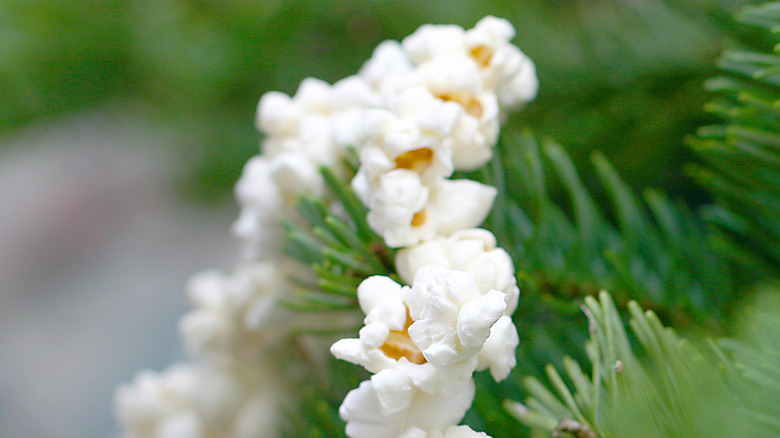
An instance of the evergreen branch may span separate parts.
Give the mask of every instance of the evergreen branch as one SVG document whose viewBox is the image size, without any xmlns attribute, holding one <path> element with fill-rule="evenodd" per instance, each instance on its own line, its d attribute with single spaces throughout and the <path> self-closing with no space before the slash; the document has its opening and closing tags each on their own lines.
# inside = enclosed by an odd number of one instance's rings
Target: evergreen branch
<svg viewBox="0 0 780 438">
<path fill-rule="evenodd" d="M 719 210 L 707 209 L 705 217 L 718 227 L 721 233 L 719 247 L 725 255 L 743 265 L 750 272 L 761 275 L 777 275 L 780 271 L 780 222 L 775 218 L 780 217 L 780 135 L 780 64 L 779 48 L 776 44 L 774 54 L 743 50 L 726 50 L 722 55 L 718 66 L 735 77 L 713 79 L 706 84 L 708 89 L 721 95 L 718 100 L 707 105 L 706 109 L 724 120 L 722 125 L 701 128 L 694 139 L 689 141 L 692 148 L 707 164 L 691 168 L 691 175 L 714 196 Z M 742 23 L 769 31 L 777 42 L 780 23 L 780 3 L 775 2 L 762 5 L 744 7 L 738 16 Z"/>
<path fill-rule="evenodd" d="M 367 222 L 367 210 L 360 201 L 348 185 L 329 168 L 325 166 L 320 166 L 320 172 L 326 183 L 331 190 L 343 204 L 352 221 L 355 225 L 357 229 L 357 234 L 362 242 L 369 242 L 373 240 L 375 235 L 371 230 Z"/>
<path fill-rule="evenodd" d="M 507 176 L 504 181 L 493 181 L 506 196 L 492 216 L 505 216 L 508 223 L 503 235 L 496 229 L 499 239 L 514 258 L 520 278 L 527 281 L 522 288 L 527 293 L 543 295 L 541 299 L 571 303 L 573 299 L 592 294 L 601 289 L 612 289 L 621 301 L 638 300 L 674 321 L 684 321 L 690 318 L 713 323 L 723 317 L 724 305 L 733 294 L 732 283 L 725 259 L 713 257 L 709 248 L 711 236 L 698 219 L 682 203 L 674 203 L 658 192 L 648 191 L 643 202 L 630 190 L 603 155 L 597 153 L 591 156 L 597 173 L 611 201 L 617 226 L 613 225 L 610 214 L 598 204 L 583 183 L 565 149 L 551 141 L 545 141 L 542 153 L 535 137 L 526 131 L 511 150 L 505 142 L 498 148 Z M 563 190 L 570 202 L 561 202 L 554 193 Z M 549 163 L 557 179 L 546 175 L 544 163 Z"/>
<path fill-rule="evenodd" d="M 517 418 L 533 430 L 559 436 L 619 438 L 637 436 L 681 437 L 696 436 L 721 437 L 742 436 L 771 437 L 780 433 L 780 410 L 774 401 L 780 389 L 780 294 L 775 286 L 762 291 L 759 302 L 750 308 L 743 330 L 744 340 L 724 339 L 698 347 L 680 337 L 671 329 L 664 327 L 653 312 L 644 310 L 634 302 L 629 303 L 630 325 L 646 360 L 641 360 L 638 352 L 632 348 L 621 318 L 610 296 L 604 292 L 596 299 L 587 296 L 583 309 L 589 318 L 591 336 L 586 346 L 593 370 L 590 379 L 583 374 L 579 365 L 568 358 L 563 359 L 567 375 L 573 386 L 573 391 L 553 366 L 546 367 L 551 390 L 537 378 L 529 377 L 525 381 L 529 397 L 524 403 L 507 402 L 506 407 Z"/>
<path fill-rule="evenodd" d="M 295 206 L 298 218 L 283 218 L 282 224 L 286 234 L 286 252 L 295 259 L 309 266 L 317 278 L 312 281 L 303 270 L 298 278 L 293 278 L 290 282 L 295 286 L 292 295 L 278 301 L 281 306 L 295 311 L 309 312 L 357 309 L 356 288 L 361 281 L 371 275 L 390 275 L 392 268 L 392 251 L 386 247 L 381 239 L 369 229 L 365 218 L 366 211 L 350 187 L 329 168 L 323 166 L 320 173 L 335 196 L 335 201 L 344 206 L 348 217 L 342 218 L 331 212 L 328 206 L 320 199 L 309 196 L 300 196 Z"/>
</svg>

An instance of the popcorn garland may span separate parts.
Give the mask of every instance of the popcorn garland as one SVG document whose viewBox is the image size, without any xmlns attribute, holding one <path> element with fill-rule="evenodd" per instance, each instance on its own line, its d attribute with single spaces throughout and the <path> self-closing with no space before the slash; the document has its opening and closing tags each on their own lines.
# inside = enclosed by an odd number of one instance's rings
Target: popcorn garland
<svg viewBox="0 0 780 438">
<path fill-rule="evenodd" d="M 455 170 L 474 170 L 489 161 L 503 121 L 509 113 L 535 97 L 538 85 L 533 62 L 509 42 L 515 31 L 507 20 L 487 16 L 469 31 L 456 26 L 424 25 L 400 43 L 391 40 L 380 44 L 358 74 L 331 85 L 313 78 L 305 79 L 293 97 L 277 92 L 266 93 L 259 102 L 256 125 L 264 133 L 263 154 L 249 160 L 235 189 L 242 210 L 233 230 L 242 242 L 242 260 L 232 273 L 203 272 L 192 279 L 189 290 L 194 309 L 179 324 L 192 359 L 158 374 L 145 372 L 117 391 L 116 406 L 125 437 L 275 437 L 278 407 L 288 401 L 268 352 L 282 344 L 297 320 L 275 304 L 276 299 L 290 293 L 293 287 L 284 280 L 289 273 L 302 271 L 296 262 L 282 258 L 280 218 L 299 220 L 293 208 L 298 194 L 327 197 L 318 167 L 325 164 L 346 181 L 348 173 L 342 164 L 352 146 L 359 152 L 360 166 L 350 185 L 369 211 L 367 221 L 389 247 L 398 248 L 394 264 L 404 286 L 385 276 L 368 277 L 358 286 L 357 297 L 366 319 L 357 339 L 341 339 L 330 347 L 333 356 L 365 367 L 373 376 L 348 393 L 339 411 L 350 438 L 451 438 L 488 437 L 459 424 L 475 397 L 474 371 L 489 369 L 496 381 L 506 378 L 515 364 L 515 350 L 520 340 L 511 318 L 519 296 L 512 260 L 488 230 L 476 229 L 490 212 L 497 189 L 475 181 L 449 179 Z"/>
</svg>

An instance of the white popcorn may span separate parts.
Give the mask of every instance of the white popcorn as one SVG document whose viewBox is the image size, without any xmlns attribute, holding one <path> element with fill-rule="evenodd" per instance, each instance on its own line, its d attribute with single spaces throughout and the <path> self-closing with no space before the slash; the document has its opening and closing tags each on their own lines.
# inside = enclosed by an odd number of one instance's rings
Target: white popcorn
<svg viewBox="0 0 780 438">
<path fill-rule="evenodd" d="M 453 170 L 450 150 L 442 146 L 442 139 L 448 133 L 457 117 L 458 107 L 447 107 L 424 91 L 410 89 L 398 98 L 395 108 L 403 117 L 388 111 L 370 111 L 366 113 L 365 126 L 370 139 L 361 153 L 361 165 L 351 184 L 357 195 L 370 210 L 368 219 L 373 229 L 384 235 L 390 246 L 404 245 L 407 240 L 413 241 L 422 237 L 400 237 L 399 233 L 426 235 L 436 232 L 432 228 L 409 230 L 416 221 L 414 216 L 424 208 L 429 196 L 429 186 L 439 179 L 451 175 Z"/>
<path fill-rule="evenodd" d="M 519 108 L 536 97 L 539 85 L 534 63 L 522 51 L 509 42 L 515 35 L 515 31 L 510 22 L 504 19 L 488 16 L 479 21 L 474 27 L 466 32 L 466 46 L 469 53 L 482 68 L 483 79 L 485 83 L 485 87 L 493 90 L 498 97 L 503 115 Z"/>
<path fill-rule="evenodd" d="M 313 115 L 328 116 L 338 112 L 352 108 L 370 108 L 379 105 L 378 97 L 371 89 L 367 82 L 356 76 L 352 76 L 344 79 L 332 85 L 315 78 L 307 78 L 302 81 L 295 95 L 291 97 L 278 91 L 271 91 L 262 96 L 258 105 L 255 123 L 258 129 L 270 137 L 296 135 L 300 133 L 301 125 L 308 117 Z"/>
<path fill-rule="evenodd" d="M 462 229 L 475 227 L 481 224 L 488 215 L 496 194 L 495 188 L 470 180 L 453 180 L 443 179 L 432 181 L 429 186 L 425 186 L 419 173 L 404 169 L 395 169 L 380 176 L 377 186 L 371 187 L 361 178 L 353 179 L 353 187 L 369 208 L 368 221 L 370 226 L 384 238 L 386 244 L 391 247 L 404 247 L 435 238 L 438 235 L 451 233 Z"/>
<path fill-rule="evenodd" d="M 388 277 L 374 276 L 363 281 L 357 288 L 359 303 L 366 316 L 358 339 L 342 339 L 331 345 L 331 352 L 338 358 L 362 365 L 375 375 L 348 394 L 339 410 L 347 425 L 347 435 L 353 438 L 368 437 L 428 436 L 449 437 L 469 436 L 466 430 L 448 428 L 461 420 L 474 396 L 473 372 L 481 363 L 485 368 L 496 362 L 496 369 L 509 366 L 511 360 L 501 356 L 509 354 L 513 359 L 516 342 L 512 343 L 504 322 L 493 332 L 492 327 L 502 320 L 506 304 L 504 293 L 494 290 L 483 293 L 478 289 L 473 276 L 465 272 L 434 267 L 420 269 L 412 287 L 400 285 Z M 481 356 L 482 349 L 492 337 L 491 349 Z M 512 350 L 498 344 L 509 339 Z"/>
<path fill-rule="evenodd" d="M 397 438 L 410 430 L 414 431 L 418 430 L 435 433 L 459 422 L 472 403 L 475 390 L 474 383 L 470 380 L 459 392 L 447 394 L 427 392 L 416 386 L 402 371 L 386 370 L 361 383 L 358 387 L 347 394 L 339 410 L 341 417 L 347 422 L 346 433 L 350 438 Z"/>
<path fill-rule="evenodd" d="M 539 86 L 534 64 L 523 52 L 509 42 L 515 35 L 515 30 L 507 20 L 489 16 L 479 21 L 473 29 L 465 30 L 457 26 L 445 26 L 425 25 L 403 40 L 404 49 L 415 64 L 420 65 L 439 59 L 467 56 L 480 71 L 482 90 L 495 94 L 500 103 L 502 118 L 509 111 L 515 110 L 536 97 Z"/>
<path fill-rule="evenodd" d="M 281 325 L 278 321 L 270 322 L 272 311 L 279 312 L 274 303 L 279 292 L 285 290 L 280 266 L 269 263 L 253 263 L 238 267 L 233 274 L 226 274 L 216 271 L 207 271 L 199 274 L 191 279 L 188 290 L 190 298 L 195 308 L 180 320 L 180 330 L 191 352 L 217 360 L 233 362 L 238 361 L 255 362 L 263 359 L 264 348 L 272 337 L 280 334 Z"/>
<path fill-rule="evenodd" d="M 338 82 L 332 86 L 321 80 L 309 78 L 303 80 L 295 95 L 291 97 L 279 92 L 269 92 L 262 97 L 258 105 L 256 127 L 267 136 L 263 144 L 263 152 L 271 158 L 284 151 L 299 153 L 318 164 L 335 165 L 344 155 L 346 146 L 358 146 L 342 143 L 346 141 L 355 141 L 359 136 L 360 126 L 333 121 L 370 108 L 381 108 L 382 104 L 377 94 L 371 90 L 368 84 L 358 76 L 352 76 Z"/>
<path fill-rule="evenodd" d="M 538 84 L 533 63 L 516 47 L 508 43 L 515 33 L 509 21 L 487 16 L 468 32 L 457 26 L 445 26 L 425 25 L 403 40 L 403 52 L 396 42 L 384 42 L 361 72 L 362 77 L 384 90 L 380 93 L 389 102 L 385 105 L 392 110 L 394 97 L 410 87 L 425 87 L 430 94 L 447 103 L 456 104 L 463 110 L 443 144 L 452 150 L 453 165 L 460 170 L 474 170 L 487 162 L 497 141 L 501 120 L 506 117 L 508 111 L 516 109 L 537 96 Z M 391 79 L 382 81 L 380 72 L 386 72 Z M 399 68 L 390 68 L 396 62 Z"/>
<path fill-rule="evenodd" d="M 506 118 L 507 113 L 521 108 L 527 103 L 536 98 L 539 87 L 539 82 L 535 65 L 531 59 L 515 46 L 507 45 L 504 49 L 501 61 L 494 62 L 501 65 L 499 71 L 500 77 L 497 81 L 496 92 L 500 104 L 502 120 Z"/>
<path fill-rule="evenodd" d="M 499 381 L 505 379 L 516 365 L 517 361 L 515 354 L 519 341 L 517 330 L 510 316 L 502 315 L 491 328 L 489 337 L 487 338 L 478 354 L 478 361 L 477 370 L 489 369 L 494 380 Z"/>
<path fill-rule="evenodd" d="M 375 49 L 371 57 L 360 69 L 358 76 L 367 82 L 373 91 L 384 97 L 391 97 L 397 92 L 400 82 L 412 72 L 414 67 L 398 41 L 388 40 L 379 44 Z"/>
<path fill-rule="evenodd" d="M 374 373 L 401 367 L 413 369 L 407 372 L 418 386 L 430 391 L 459 391 L 464 382 L 469 380 L 479 361 L 478 355 L 491 333 L 491 328 L 502 316 L 507 306 L 505 293 L 494 290 L 483 292 L 479 290 L 472 275 L 466 272 L 433 267 L 420 269 L 412 287 L 400 285 L 387 277 L 375 276 L 364 280 L 358 288 L 358 299 L 366 317 L 358 339 L 342 339 L 332 345 L 331 352 L 338 358 L 359 364 Z M 499 360 L 490 355 L 485 358 L 486 363 Z M 503 330 L 498 336 L 509 336 Z"/>
<path fill-rule="evenodd" d="M 428 432 L 418 428 L 411 428 L 404 432 L 404 434 L 399 438 L 490 438 L 488 435 L 482 432 L 477 432 L 468 427 L 470 426 L 450 426 L 443 433 L 439 431 Z"/>
<path fill-rule="evenodd" d="M 235 187 L 235 193 L 241 207 L 239 217 L 233 225 L 233 232 L 242 242 L 243 256 L 248 259 L 257 259 L 263 257 L 273 257 L 277 255 L 281 244 L 280 240 L 283 235 L 282 229 L 279 223 L 279 215 L 282 210 L 283 200 L 272 175 L 273 165 L 267 157 L 257 156 L 252 158 L 245 164 L 242 174 Z"/>
<path fill-rule="evenodd" d="M 456 232 L 447 237 L 442 236 L 415 246 L 399 250 L 396 255 L 396 268 L 403 281 L 410 282 L 421 269 L 430 266 L 461 270 L 473 275 L 479 290 L 485 293 L 491 290 L 504 292 L 507 305 L 503 316 L 490 328 L 490 335 L 482 347 L 478 356 L 478 370 L 489 368 L 495 380 L 504 380 L 517 362 L 514 353 L 519 341 L 516 328 L 510 317 L 516 308 L 519 295 L 513 263 L 510 256 L 501 248 L 497 248 L 495 236 L 487 230 L 477 229 L 469 229 Z"/>
<path fill-rule="evenodd" d="M 479 68 L 466 53 L 453 55 L 435 57 L 419 65 L 412 77 L 424 85 L 433 95 L 445 100 L 453 100 L 458 102 L 457 97 L 475 95 L 485 90 Z"/>
<path fill-rule="evenodd" d="M 331 346 L 331 353 L 337 358 L 364 366 L 369 372 L 376 373 L 397 367 L 396 361 L 420 365 L 423 370 L 418 371 L 418 385 L 429 387 L 435 386 L 436 382 L 424 384 L 435 377 L 432 365 L 427 364 L 419 348 L 412 343 L 408 336 L 407 330 L 412 321 L 408 321 L 408 312 L 404 298 L 410 287 L 403 287 L 388 277 L 380 276 L 372 276 L 361 282 L 357 291 L 360 307 L 366 315 L 364 321 L 365 325 L 360 331 L 358 339 L 341 339 Z"/>
<path fill-rule="evenodd" d="M 491 157 L 491 150 L 497 141 L 499 130 L 499 110 L 498 101 L 493 91 L 485 89 L 479 68 L 466 53 L 449 56 L 442 56 L 434 58 L 420 65 L 407 79 L 408 87 L 415 89 L 422 87 L 433 96 L 444 103 L 446 107 L 458 107 L 457 119 L 442 141 L 442 145 L 451 150 L 454 167 L 460 170 L 473 170 L 483 165 Z"/>
<path fill-rule="evenodd" d="M 424 214 L 419 213 L 424 211 L 430 195 L 430 190 L 422 184 L 419 174 L 405 169 L 397 169 L 382 175 L 379 179 L 378 187 L 371 191 L 364 202 L 369 208 L 367 219 L 370 226 L 384 238 L 386 244 L 391 247 L 404 246 L 418 242 L 422 239 L 435 237 L 435 229 L 430 226 L 431 222 L 424 219 Z M 357 193 L 361 192 L 358 185 L 354 185 Z"/>
<path fill-rule="evenodd" d="M 116 399 L 117 415 L 125 427 L 123 438 L 137 437 L 172 436 L 197 437 L 202 436 L 201 420 L 194 410 L 199 377 L 201 377 L 195 369 L 177 365 L 160 376 L 148 371 L 139 373 L 133 385 L 124 385 L 117 390 Z"/>
<path fill-rule="evenodd" d="M 351 185 L 369 210 L 369 224 L 393 247 L 409 246 L 459 229 L 477 226 L 485 217 L 493 196 L 473 185 L 441 183 L 454 169 L 473 170 L 485 164 L 490 158 L 500 130 L 500 121 L 507 111 L 534 97 L 538 86 L 533 65 L 509 40 L 515 35 L 509 21 L 487 16 L 473 29 L 466 31 L 457 26 L 424 25 L 402 42 L 403 51 L 408 57 L 409 63 L 397 43 L 387 42 L 375 52 L 375 58 L 364 66 L 361 75 L 377 89 L 382 87 L 386 110 L 366 112 L 366 145 L 361 156 L 361 166 Z M 476 210 L 459 209 L 457 215 L 443 204 L 466 191 L 473 192 L 467 203 Z M 389 83 L 380 82 L 381 72 L 389 72 L 393 78 Z M 401 169 L 412 170 L 419 175 L 419 180 L 412 174 Z M 398 70 L 389 67 L 394 62 L 399 62 Z"/>
<path fill-rule="evenodd" d="M 395 262 L 397 272 L 404 282 L 411 283 L 419 269 L 428 266 L 438 266 L 444 268 L 462 270 L 474 276 L 477 285 L 483 293 L 493 289 L 503 292 L 507 297 L 507 308 L 505 314 L 510 315 L 516 309 L 519 293 L 516 280 L 513 261 L 505 250 L 497 247 L 496 237 L 489 231 L 482 229 L 464 229 L 455 232 L 448 236 L 439 236 L 416 245 L 398 250 Z"/>
<path fill-rule="evenodd" d="M 430 199 L 424 211 L 425 216 L 421 221 L 421 226 L 434 226 L 439 235 L 452 233 L 459 230 L 473 228 L 481 224 L 488 216 L 497 192 L 494 187 L 465 179 L 457 180 L 441 180 L 431 188 Z"/>
<path fill-rule="evenodd" d="M 279 437 L 278 426 L 282 409 L 286 395 L 284 393 L 287 389 L 279 386 L 278 382 L 273 382 L 267 378 L 261 385 L 256 385 L 255 389 L 248 395 L 241 406 L 237 411 L 232 427 L 232 438 L 274 438 Z M 224 436 L 222 431 L 218 431 L 214 438 Z"/>
<path fill-rule="evenodd" d="M 361 165 L 351 184 L 357 195 L 369 209 L 368 221 L 372 228 L 383 235 L 389 246 L 405 245 L 430 235 L 435 237 L 435 229 L 430 226 L 423 228 L 411 228 L 421 220 L 418 213 L 424 209 L 429 197 L 429 185 L 442 178 L 452 174 L 451 151 L 441 146 L 443 137 L 447 135 L 457 117 L 458 108 L 452 107 L 448 110 L 436 99 L 422 89 L 418 90 L 409 89 L 395 101 L 395 108 L 403 117 L 388 111 L 370 111 L 366 114 L 365 125 L 369 140 L 361 153 Z"/>
<path fill-rule="evenodd" d="M 491 16 L 486 16 L 479 21 L 474 27 L 466 32 L 466 43 L 469 48 L 482 47 L 493 52 L 497 52 L 502 45 L 507 43 L 516 35 L 515 30 L 512 25 L 508 20 Z M 487 64 L 483 60 L 482 64 Z"/>
<path fill-rule="evenodd" d="M 492 148 L 497 142 L 500 129 L 499 119 L 500 115 L 498 102 L 495 94 L 483 92 L 475 95 L 449 96 L 449 99 L 459 99 L 458 103 L 464 107 L 465 111 L 454 126 L 450 136 L 452 147 L 453 166 L 459 170 L 469 171 L 477 169 L 487 163 L 492 156 Z"/>
<path fill-rule="evenodd" d="M 241 373 L 229 370 L 186 364 L 178 364 L 160 374 L 147 371 L 140 373 L 132 384 L 118 387 L 115 400 L 117 415 L 123 426 L 123 438 L 208 438 L 217 437 L 240 438 L 272 438 L 278 436 L 275 427 L 278 419 L 279 389 L 269 378 L 266 383 L 264 374 L 266 370 L 258 368 L 253 371 L 254 376 L 249 380 L 238 377 Z M 262 430 L 257 430 L 257 424 L 262 425 Z"/>
<path fill-rule="evenodd" d="M 297 129 L 293 133 L 285 135 L 268 135 L 262 143 L 262 151 L 265 156 L 271 159 L 284 152 L 299 154 L 303 158 L 310 160 L 314 163 L 333 164 L 341 157 L 343 152 L 333 140 L 329 114 L 312 113 L 307 115 L 294 125 Z"/>
<path fill-rule="evenodd" d="M 343 167 L 341 162 L 345 156 L 347 146 L 358 146 L 350 142 L 359 142 L 362 132 L 358 115 L 365 109 L 379 105 L 376 97 L 365 82 L 353 76 L 332 86 L 318 79 L 308 78 L 303 81 L 295 96 L 291 97 L 279 92 L 269 92 L 262 97 L 258 106 L 256 125 L 267 135 L 262 145 L 264 155 L 278 169 L 273 173 L 278 186 L 291 202 L 299 192 L 321 197 L 323 185 L 317 169 L 321 165 L 326 165 L 338 171 Z M 284 168 L 279 176 L 279 167 Z"/>
<path fill-rule="evenodd" d="M 460 170 L 473 170 L 485 164 L 492 154 L 492 148 L 497 142 L 500 127 L 498 98 L 493 91 L 484 89 L 480 71 L 470 57 L 462 55 L 435 59 L 421 65 L 408 79 L 409 86 L 416 90 L 421 86 L 434 97 L 443 102 L 445 107 L 458 108 L 457 119 L 442 142 L 443 146 L 451 150 L 454 167 Z"/>
<path fill-rule="evenodd" d="M 405 51 L 413 62 L 418 65 L 436 58 L 441 57 L 456 56 L 464 53 L 465 41 L 465 32 L 462 27 L 455 25 L 442 25 L 424 24 L 418 28 L 415 32 L 403 39 L 402 44 Z"/>
<path fill-rule="evenodd" d="M 438 177 L 449 177 L 453 172 L 451 153 L 445 141 L 463 110 L 457 105 L 448 105 L 436 98 L 421 87 L 406 88 L 392 103 L 391 110 L 374 110 L 365 112 L 364 127 L 367 138 L 365 149 L 361 156 L 361 168 L 367 160 L 371 162 L 377 160 L 376 155 L 384 155 L 384 167 L 379 167 L 375 164 L 364 171 L 369 182 L 383 172 L 396 168 L 405 168 L 417 171 L 428 179 Z"/>
<path fill-rule="evenodd" d="M 326 165 L 344 178 L 346 171 L 343 164 L 349 146 L 360 147 L 364 144 L 363 115 L 367 108 L 382 107 L 379 98 L 361 78 L 354 76 L 340 81 L 332 86 L 321 80 L 310 78 L 304 79 L 293 98 L 281 92 L 268 92 L 259 100 L 256 125 L 266 136 L 262 146 L 263 155 L 249 160 L 236 187 L 236 195 L 242 207 L 240 216 L 234 226 L 234 232 L 243 241 L 246 259 L 273 258 L 278 252 L 281 231 L 278 222 L 282 215 L 290 216 L 298 196 L 302 194 L 324 197 L 325 185 L 319 172 L 320 165 Z"/>
<path fill-rule="evenodd" d="M 278 256 L 284 234 L 280 222 L 281 218 L 296 219 L 294 207 L 299 195 L 323 196 L 325 184 L 319 172 L 318 164 L 300 153 L 284 151 L 272 157 L 261 155 L 253 157 L 247 162 L 236 185 L 236 196 L 241 206 L 239 217 L 233 225 L 233 233 L 241 240 L 243 255 L 246 260 L 268 260 Z"/>
<path fill-rule="evenodd" d="M 414 345 L 420 349 L 425 359 L 441 371 L 444 379 L 458 381 L 464 378 L 469 378 L 477 366 L 477 356 L 490 334 L 491 328 L 502 315 L 507 306 L 505 294 L 494 289 L 484 293 L 477 287 L 473 276 L 463 271 L 451 270 L 435 267 L 427 267 L 418 271 L 411 290 L 405 295 L 410 317 L 414 322 L 408 327 L 408 335 Z"/>
<path fill-rule="evenodd" d="M 508 110 L 514 109 L 535 97 L 538 86 L 533 65 L 509 40 L 514 36 L 514 30 L 508 21 L 488 16 L 479 22 L 475 28 L 467 31 L 457 26 L 444 26 L 424 25 L 403 41 L 403 47 L 417 67 L 409 76 L 408 81 L 422 84 L 436 97 L 446 102 L 457 103 L 464 111 L 449 138 L 453 152 L 453 165 L 460 170 L 473 170 L 485 164 L 490 158 L 500 130 L 500 121 L 505 117 Z"/>
<path fill-rule="evenodd" d="M 318 168 L 319 163 L 314 161 L 308 157 L 297 152 L 292 152 L 286 151 L 274 156 L 271 160 L 271 175 L 285 203 L 284 204 L 288 211 L 294 204 L 301 194 L 322 197 L 324 193 L 324 189 L 325 185 Z"/>
</svg>

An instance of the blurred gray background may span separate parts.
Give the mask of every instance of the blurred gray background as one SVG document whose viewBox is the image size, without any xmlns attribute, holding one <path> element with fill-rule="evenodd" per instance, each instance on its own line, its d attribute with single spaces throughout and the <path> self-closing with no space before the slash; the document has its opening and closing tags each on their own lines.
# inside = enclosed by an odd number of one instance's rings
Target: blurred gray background
<svg viewBox="0 0 780 438">
<path fill-rule="evenodd" d="M 161 369 L 182 354 L 176 327 L 178 317 L 188 309 L 184 289 L 187 277 L 205 267 L 228 267 L 236 249 L 228 230 L 236 209 L 229 204 L 208 208 L 183 202 L 171 189 L 171 178 L 182 170 L 173 155 L 165 151 L 166 138 L 129 113 L 96 111 L 67 117 L 53 122 L 29 127 L 2 140 L 5 149 L 0 150 L 0 314 L 0 437 L 67 437 L 110 436 L 116 427 L 111 410 L 113 388 L 143 368 Z"/>
</svg>

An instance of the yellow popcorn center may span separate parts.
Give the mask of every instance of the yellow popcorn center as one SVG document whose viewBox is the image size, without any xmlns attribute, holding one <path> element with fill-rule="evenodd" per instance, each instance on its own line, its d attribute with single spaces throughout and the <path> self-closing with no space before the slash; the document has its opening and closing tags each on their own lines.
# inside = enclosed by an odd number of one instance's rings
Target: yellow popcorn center
<svg viewBox="0 0 780 438">
<path fill-rule="evenodd" d="M 423 364 L 427 362 L 422 353 L 411 340 L 408 333 L 408 329 L 414 321 L 411 318 L 407 309 L 407 316 L 405 326 L 403 331 L 391 331 L 386 341 L 379 349 L 388 357 L 397 360 L 403 357 L 407 358 L 411 362 L 417 364 Z"/>
<path fill-rule="evenodd" d="M 470 50 L 470 54 L 473 59 L 482 67 L 487 67 L 494 52 L 489 47 L 483 46 L 476 46 Z"/>
<path fill-rule="evenodd" d="M 425 222 L 427 218 L 425 211 L 426 210 L 422 210 L 418 212 L 413 216 L 411 223 L 412 226 L 419 226 L 425 223 Z"/>
<path fill-rule="evenodd" d="M 461 105 L 467 113 L 478 119 L 480 119 L 483 113 L 483 109 L 481 103 L 471 95 L 465 94 L 455 95 L 457 94 L 444 94 L 435 96 L 445 101 L 452 101 Z"/>
<path fill-rule="evenodd" d="M 427 147 L 417 149 L 408 151 L 401 154 L 395 159 L 396 169 L 405 169 L 412 170 L 419 173 L 425 170 L 431 163 L 433 159 L 433 150 Z"/>
<path fill-rule="evenodd" d="M 405 152 L 396 157 L 395 162 L 397 169 L 403 169 L 412 170 L 418 173 L 422 173 L 432 162 L 434 153 L 433 150 L 427 147 L 423 147 Z M 421 210 L 414 215 L 411 222 L 411 226 L 419 226 L 425 223 L 427 218 L 424 210 Z"/>
</svg>

